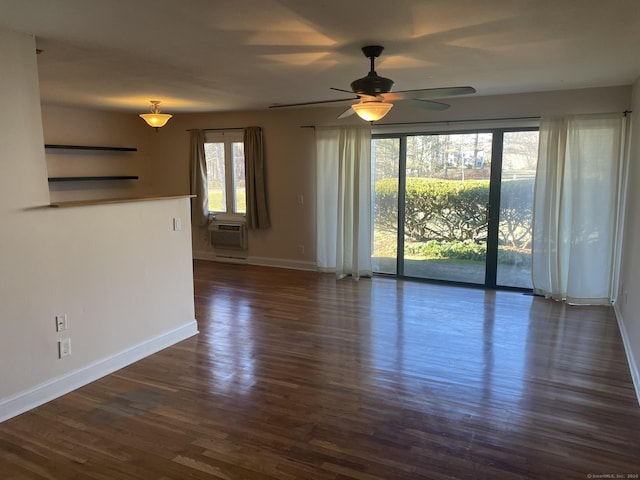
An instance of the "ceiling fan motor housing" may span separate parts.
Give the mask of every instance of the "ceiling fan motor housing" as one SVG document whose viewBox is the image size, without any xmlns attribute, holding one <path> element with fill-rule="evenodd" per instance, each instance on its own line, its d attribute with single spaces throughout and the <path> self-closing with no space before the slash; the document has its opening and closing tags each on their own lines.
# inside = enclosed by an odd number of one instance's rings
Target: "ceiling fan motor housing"
<svg viewBox="0 0 640 480">
<path fill-rule="evenodd" d="M 383 93 L 389 93 L 391 90 L 394 84 L 393 80 L 383 77 L 378 76 L 375 72 L 370 72 L 367 76 L 356 80 L 351 83 L 353 93 L 374 96 Z"/>
<path fill-rule="evenodd" d="M 372 96 L 390 92 L 394 84 L 393 80 L 378 76 L 375 70 L 375 58 L 379 57 L 384 49 L 384 47 L 378 45 L 362 46 L 362 51 L 365 56 L 370 59 L 371 65 L 370 71 L 367 76 L 356 80 L 351 83 L 352 91 L 357 94 Z"/>
</svg>

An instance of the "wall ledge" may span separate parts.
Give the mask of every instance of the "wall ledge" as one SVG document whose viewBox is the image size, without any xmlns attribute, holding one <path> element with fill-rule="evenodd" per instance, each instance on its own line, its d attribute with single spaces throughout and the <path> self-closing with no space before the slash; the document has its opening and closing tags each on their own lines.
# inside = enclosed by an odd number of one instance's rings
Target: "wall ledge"
<svg viewBox="0 0 640 480">
<path fill-rule="evenodd" d="M 85 200 L 73 201 L 55 202 L 50 204 L 49 207 L 54 208 L 63 208 L 87 206 L 103 205 L 125 203 L 139 202 L 161 200 L 166 200 L 186 198 L 194 198 L 196 195 L 174 195 L 172 196 L 151 196 L 139 197 L 119 198 L 105 199 Z"/>
<path fill-rule="evenodd" d="M 179 327 L 122 351 L 112 356 L 92 363 L 82 368 L 51 380 L 11 397 L 0 400 L 0 422 L 21 414 L 90 383 L 131 364 L 190 337 L 198 333 L 197 323 L 195 319 Z"/>
</svg>

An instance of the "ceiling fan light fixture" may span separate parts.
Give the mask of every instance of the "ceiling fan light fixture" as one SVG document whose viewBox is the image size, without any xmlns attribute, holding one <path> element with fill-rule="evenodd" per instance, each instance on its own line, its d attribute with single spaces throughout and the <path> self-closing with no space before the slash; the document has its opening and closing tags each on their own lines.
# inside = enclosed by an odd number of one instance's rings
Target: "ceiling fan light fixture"
<svg viewBox="0 0 640 480">
<path fill-rule="evenodd" d="M 367 102 L 362 102 L 352 105 L 352 108 L 360 118 L 366 121 L 374 122 L 383 118 L 390 110 L 393 106 L 393 104 L 389 102 L 379 101 L 369 101 Z"/>
<path fill-rule="evenodd" d="M 342 119 L 355 114 L 366 121 L 372 122 L 382 119 L 394 105 L 390 102 L 406 102 L 413 107 L 439 111 L 447 109 L 450 105 L 432 100 L 438 98 L 472 94 L 477 92 L 474 88 L 469 86 L 455 86 L 398 91 L 392 92 L 393 80 L 379 76 L 375 70 L 375 59 L 382 54 L 384 47 L 377 45 L 362 46 L 362 52 L 370 61 L 370 70 L 367 76 L 358 79 L 351 82 L 351 91 L 340 88 L 331 88 L 331 90 L 350 93 L 356 97 L 290 104 L 280 104 L 272 105 L 268 108 L 298 107 L 311 105 L 328 104 L 358 100 L 358 104 L 353 105 L 339 115 L 337 119 Z"/>
<path fill-rule="evenodd" d="M 172 114 L 166 114 L 160 113 L 159 105 L 162 101 L 151 100 L 151 113 L 142 114 L 138 115 L 150 126 L 153 127 L 157 130 L 165 125 L 172 118 Z"/>
</svg>

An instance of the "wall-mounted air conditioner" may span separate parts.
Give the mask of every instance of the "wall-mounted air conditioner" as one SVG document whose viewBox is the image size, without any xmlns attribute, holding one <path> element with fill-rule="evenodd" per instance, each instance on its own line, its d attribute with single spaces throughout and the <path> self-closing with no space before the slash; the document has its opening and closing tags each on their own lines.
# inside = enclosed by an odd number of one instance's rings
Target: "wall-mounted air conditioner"
<svg viewBox="0 0 640 480">
<path fill-rule="evenodd" d="M 247 239 L 246 224 L 242 222 L 215 221 L 209 225 L 210 238 L 212 246 L 216 249 L 247 250 Z"/>
</svg>

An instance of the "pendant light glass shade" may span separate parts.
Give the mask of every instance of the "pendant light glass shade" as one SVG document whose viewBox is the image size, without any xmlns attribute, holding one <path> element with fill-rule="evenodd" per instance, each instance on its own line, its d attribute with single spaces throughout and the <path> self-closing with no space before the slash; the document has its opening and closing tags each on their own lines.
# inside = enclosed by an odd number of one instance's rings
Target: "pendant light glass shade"
<svg viewBox="0 0 640 480">
<path fill-rule="evenodd" d="M 142 114 L 138 115 L 147 122 L 148 125 L 157 129 L 164 126 L 173 116 L 170 114 L 162 114 L 159 107 L 160 101 L 151 101 L 151 113 Z"/>
<path fill-rule="evenodd" d="M 393 106 L 392 103 L 380 101 L 371 101 L 367 102 L 362 102 L 352 105 L 352 108 L 361 119 L 373 122 L 381 119 L 388 113 Z"/>
</svg>

